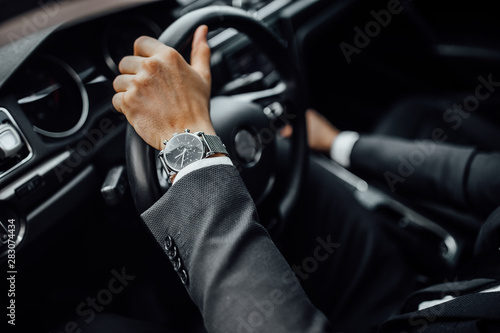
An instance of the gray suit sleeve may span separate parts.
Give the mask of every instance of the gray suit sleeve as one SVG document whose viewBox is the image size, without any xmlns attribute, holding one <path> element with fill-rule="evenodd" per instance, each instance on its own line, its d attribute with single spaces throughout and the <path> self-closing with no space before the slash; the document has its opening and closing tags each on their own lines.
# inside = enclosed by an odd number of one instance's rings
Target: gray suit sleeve
<svg viewBox="0 0 500 333">
<path fill-rule="evenodd" d="M 476 150 L 471 147 L 462 147 L 439 143 L 430 140 L 418 141 L 411 141 L 381 136 L 362 136 L 354 146 L 351 156 L 351 168 L 356 172 L 374 178 L 382 183 L 389 191 L 399 193 L 408 193 L 449 204 L 453 204 L 457 206 L 462 206 L 466 204 L 465 182 L 471 160 Z"/>
<path fill-rule="evenodd" d="M 323 332 L 330 330 L 326 317 L 311 304 L 290 268 L 271 240 L 267 232 L 259 223 L 253 202 L 234 166 L 220 165 L 197 170 L 177 181 L 164 196 L 142 215 L 144 222 L 181 274 L 189 294 L 202 313 L 206 327 L 209 332 Z"/>
<path fill-rule="evenodd" d="M 500 179 L 499 175 L 500 169 L 500 153 L 496 152 L 478 152 L 471 161 L 467 178 L 466 194 L 468 198 L 468 201 L 475 210 L 485 217 L 495 210 L 498 207 L 500 207 Z"/>
<path fill-rule="evenodd" d="M 429 141 L 410 141 L 380 136 L 362 136 L 354 146 L 351 156 L 351 168 L 357 173 L 374 178 L 382 183 L 389 190 L 393 192 L 404 192 L 460 207 L 466 207 L 485 218 L 500 205 L 500 177 L 497 176 L 500 169 L 500 154 L 480 152 L 473 147 L 459 146 Z"/>
</svg>

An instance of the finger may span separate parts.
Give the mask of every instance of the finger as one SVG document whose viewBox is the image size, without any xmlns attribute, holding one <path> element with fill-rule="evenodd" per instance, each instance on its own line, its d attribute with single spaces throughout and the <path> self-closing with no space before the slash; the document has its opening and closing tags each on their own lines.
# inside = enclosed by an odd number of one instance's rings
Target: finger
<svg viewBox="0 0 500 333">
<path fill-rule="evenodd" d="M 118 93 L 121 92 L 125 92 L 130 86 L 134 75 L 124 74 L 116 77 L 113 82 L 113 86 L 114 90 Z"/>
<path fill-rule="evenodd" d="M 282 137 L 286 138 L 290 138 L 293 132 L 293 129 L 291 125 L 289 124 L 287 124 L 281 129 L 279 133 Z"/>
<path fill-rule="evenodd" d="M 118 112 L 123 113 L 122 111 L 123 99 L 124 94 L 123 92 L 119 92 L 114 95 L 112 99 L 112 103 L 114 107 Z"/>
<path fill-rule="evenodd" d="M 168 47 L 156 39 L 146 36 L 142 36 L 137 39 L 134 43 L 134 56 L 150 57 L 154 55 L 159 53 L 162 49 Z"/>
<path fill-rule="evenodd" d="M 137 74 L 141 67 L 142 62 L 144 59 L 143 57 L 133 56 L 126 56 L 120 61 L 119 66 L 119 71 L 123 74 Z"/>
<path fill-rule="evenodd" d="M 208 28 L 205 24 L 201 26 L 199 26 L 195 32 L 192 44 L 191 59 L 191 65 L 202 77 L 205 81 L 210 82 L 211 78 L 210 71 L 210 49 L 207 42 L 207 38 Z"/>
</svg>

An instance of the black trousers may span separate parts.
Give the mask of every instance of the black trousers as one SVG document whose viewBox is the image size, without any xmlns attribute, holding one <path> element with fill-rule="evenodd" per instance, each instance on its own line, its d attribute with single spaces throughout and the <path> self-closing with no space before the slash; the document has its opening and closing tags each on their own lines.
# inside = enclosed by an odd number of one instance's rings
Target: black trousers
<svg viewBox="0 0 500 333">
<path fill-rule="evenodd" d="M 397 313 L 409 294 L 417 288 L 416 273 L 394 241 L 385 231 L 382 219 L 360 205 L 342 181 L 325 169 L 312 157 L 309 161 L 308 175 L 301 198 L 301 207 L 297 216 L 288 226 L 284 234 L 285 244 L 281 246 L 282 240 L 278 241 L 282 251 L 313 303 L 329 317 L 336 330 L 344 332 L 363 332 L 376 331 L 384 320 Z"/>
</svg>

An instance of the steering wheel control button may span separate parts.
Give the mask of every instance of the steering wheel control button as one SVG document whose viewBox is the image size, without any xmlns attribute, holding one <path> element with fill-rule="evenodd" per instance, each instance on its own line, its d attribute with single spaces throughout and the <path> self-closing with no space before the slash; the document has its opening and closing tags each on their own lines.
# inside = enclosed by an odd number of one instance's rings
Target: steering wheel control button
<svg viewBox="0 0 500 333">
<path fill-rule="evenodd" d="M 236 152 L 238 157 L 243 161 L 247 163 L 257 163 L 261 153 L 260 149 L 260 145 L 258 141 L 255 136 L 246 129 L 242 129 L 236 134 L 234 139 L 235 147 Z"/>
<path fill-rule="evenodd" d="M 17 153 L 22 147 L 22 141 L 19 135 L 16 130 L 12 125 L 8 124 L 2 124 L 0 127 L 0 160 L 8 159 L 9 158 L 14 157 Z"/>
<path fill-rule="evenodd" d="M 273 102 L 273 103 L 269 105 L 263 109 L 263 113 L 270 119 L 274 119 L 278 118 L 283 114 L 284 110 L 284 108 L 281 103 L 277 102 Z"/>
</svg>

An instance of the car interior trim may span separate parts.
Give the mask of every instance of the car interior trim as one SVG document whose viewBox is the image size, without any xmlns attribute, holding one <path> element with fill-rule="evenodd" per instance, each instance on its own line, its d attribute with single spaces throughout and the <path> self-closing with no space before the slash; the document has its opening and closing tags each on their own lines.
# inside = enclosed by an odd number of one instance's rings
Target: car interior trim
<svg viewBox="0 0 500 333">
<path fill-rule="evenodd" d="M 290 0 L 278 0 L 265 6 L 259 10 L 255 12 L 254 16 L 259 19 L 263 20 L 267 18 L 287 5 L 292 1 Z M 220 33 L 213 37 L 208 41 L 210 47 L 215 48 L 223 44 L 235 36 L 239 33 L 236 29 L 232 28 L 227 28 Z"/>
<path fill-rule="evenodd" d="M 27 173 L 12 183 L 8 185 L 0 191 L 0 200 L 6 200 L 15 194 L 15 190 L 21 186 L 34 177 L 38 176 L 42 176 L 42 177 L 53 169 L 58 165 L 70 157 L 71 154 L 70 151 L 66 151 L 49 160 L 43 164 L 39 166 L 30 172 Z"/>
</svg>

